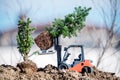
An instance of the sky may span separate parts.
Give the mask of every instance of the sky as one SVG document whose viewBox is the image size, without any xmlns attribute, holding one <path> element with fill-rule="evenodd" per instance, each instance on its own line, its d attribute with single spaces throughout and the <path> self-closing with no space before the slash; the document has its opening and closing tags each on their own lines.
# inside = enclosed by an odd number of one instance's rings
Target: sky
<svg viewBox="0 0 120 80">
<path fill-rule="evenodd" d="M 86 23 L 100 24 L 99 25 L 103 24 L 102 18 L 101 15 L 95 6 L 97 6 L 93 4 L 92 0 L 0 0 L 0 31 L 4 31 L 3 32 L 8 30 L 13 29 L 17 27 L 17 23 L 19 18 L 19 15 L 23 14 L 27 14 L 26 15 L 28 18 L 29 16 L 32 21 L 32 24 L 42 24 L 51 23 L 56 18 L 64 18 L 65 15 L 74 11 L 74 7 L 80 6 L 85 7 L 92 7 L 92 10 L 88 13 L 91 13 L 87 16 Z"/>
</svg>

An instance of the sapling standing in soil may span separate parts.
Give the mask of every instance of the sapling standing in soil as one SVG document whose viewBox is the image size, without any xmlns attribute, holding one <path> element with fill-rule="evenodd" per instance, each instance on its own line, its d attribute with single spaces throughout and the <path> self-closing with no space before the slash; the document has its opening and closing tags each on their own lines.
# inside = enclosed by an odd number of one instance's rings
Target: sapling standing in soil
<svg viewBox="0 0 120 80">
<path fill-rule="evenodd" d="M 28 17 L 27 21 L 21 20 L 19 20 L 18 27 L 19 25 L 18 29 L 17 42 L 19 51 L 23 57 L 24 61 L 28 60 L 28 55 L 32 46 L 34 43 L 34 41 L 31 35 L 33 33 L 31 32 L 35 30 L 35 28 L 31 28 L 30 25 L 31 22 L 29 18 Z"/>
<path fill-rule="evenodd" d="M 31 32 L 35 30 L 35 28 L 31 28 L 30 25 L 31 22 L 29 18 L 26 20 L 20 19 L 18 25 L 18 32 L 17 37 L 16 35 L 17 41 L 18 49 L 22 56 L 24 61 L 20 63 L 17 64 L 17 67 L 19 67 L 21 71 L 21 72 L 28 73 L 36 72 L 37 71 L 37 67 L 35 63 L 30 60 L 28 60 L 28 55 L 32 46 L 34 43 L 34 41 L 31 35 L 33 33 Z"/>
</svg>

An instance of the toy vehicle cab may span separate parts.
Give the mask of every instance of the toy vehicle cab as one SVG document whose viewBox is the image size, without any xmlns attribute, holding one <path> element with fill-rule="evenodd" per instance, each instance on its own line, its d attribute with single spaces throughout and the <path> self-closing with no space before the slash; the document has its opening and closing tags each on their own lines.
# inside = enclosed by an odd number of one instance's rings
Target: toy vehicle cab
<svg viewBox="0 0 120 80">
<path fill-rule="evenodd" d="M 65 53 L 63 57 L 63 59 L 58 67 L 60 68 L 58 69 L 67 69 L 80 72 L 84 72 L 91 73 L 93 69 L 92 70 L 93 64 L 92 66 L 91 60 L 85 60 L 84 57 L 84 53 L 83 46 L 81 45 L 71 45 L 66 48 L 64 48 Z M 81 54 L 79 54 L 77 59 L 74 59 L 73 63 L 69 64 L 66 63 L 67 60 L 70 55 L 70 53 L 68 53 L 68 49 L 73 47 L 77 47 L 81 49 L 81 53 L 80 51 Z"/>
</svg>

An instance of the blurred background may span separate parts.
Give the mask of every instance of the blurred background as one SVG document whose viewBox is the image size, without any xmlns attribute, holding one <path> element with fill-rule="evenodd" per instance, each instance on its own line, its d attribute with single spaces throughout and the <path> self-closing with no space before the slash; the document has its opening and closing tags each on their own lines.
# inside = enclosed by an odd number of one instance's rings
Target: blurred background
<svg viewBox="0 0 120 80">
<path fill-rule="evenodd" d="M 64 16 L 68 14 L 73 12 L 75 7 L 79 6 L 86 7 L 91 7 L 92 9 L 87 17 L 85 22 L 86 26 L 79 32 L 77 37 L 70 38 L 72 39 L 60 37 L 60 43 L 63 47 L 67 46 L 71 44 L 80 44 L 84 45 L 85 54 L 85 58 L 93 60 L 93 64 L 98 68 L 104 71 L 113 72 L 117 73 L 115 74 L 119 76 L 120 76 L 120 25 L 120 0 L 103 0 L 105 1 L 97 0 L 43 0 L 14 0 L 0 0 L 0 64 L 6 64 L 16 66 L 16 62 L 17 63 L 23 60 L 17 49 L 16 39 L 17 29 L 18 20 L 19 20 L 21 16 L 25 16 L 27 18 L 29 17 L 32 21 L 32 22 L 31 26 L 36 28 L 37 30 L 32 34 L 33 38 L 35 38 L 40 32 L 44 31 L 46 27 L 51 25 L 55 18 L 64 18 Z M 35 55 L 30 58 L 31 59 L 36 63 L 38 67 L 43 67 L 48 64 L 52 64 L 56 66 L 57 63 L 56 58 L 56 54 L 52 54 L 50 55 Z M 30 53 L 31 53 L 37 50 L 40 50 L 35 44 L 32 48 Z M 75 54 L 75 49 L 73 49 L 73 50 Z M 62 50 L 62 54 L 65 54 Z"/>
</svg>

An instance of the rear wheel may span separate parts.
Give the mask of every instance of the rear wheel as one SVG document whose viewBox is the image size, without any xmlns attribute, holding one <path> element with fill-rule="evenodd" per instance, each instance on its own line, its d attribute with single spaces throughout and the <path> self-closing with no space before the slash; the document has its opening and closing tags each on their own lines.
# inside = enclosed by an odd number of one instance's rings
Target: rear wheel
<svg viewBox="0 0 120 80">
<path fill-rule="evenodd" d="M 88 73 L 92 73 L 93 71 L 94 70 L 90 67 L 85 67 L 82 69 L 82 73 L 86 73 L 84 72 Z"/>
</svg>

